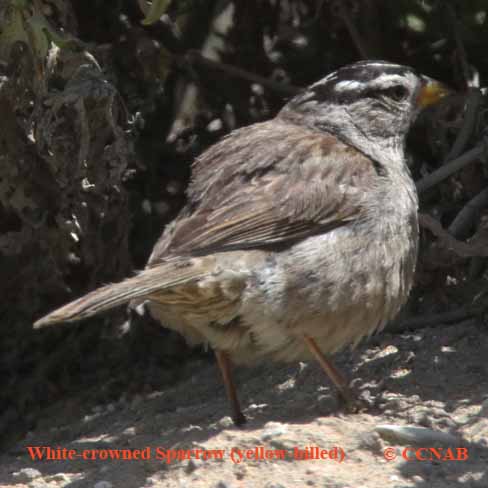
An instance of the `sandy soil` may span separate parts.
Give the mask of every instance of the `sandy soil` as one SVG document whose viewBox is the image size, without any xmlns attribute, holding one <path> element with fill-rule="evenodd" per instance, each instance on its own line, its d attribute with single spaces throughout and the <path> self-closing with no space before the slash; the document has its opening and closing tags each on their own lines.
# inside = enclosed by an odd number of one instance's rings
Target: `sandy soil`
<svg viewBox="0 0 488 488">
<path fill-rule="evenodd" d="M 117 403 L 99 406 L 88 411 L 77 397 L 47 409 L 37 428 L 0 457 L 0 487 L 64 487 L 209 487 L 222 488 L 249 487 L 286 488 L 306 486 L 329 488 L 426 487 L 488 487 L 488 329 L 474 320 L 450 326 L 442 326 L 399 335 L 385 333 L 371 340 L 352 353 L 346 352 L 337 357 L 337 364 L 347 373 L 366 408 L 358 414 L 344 414 L 338 407 L 333 389 L 316 364 L 267 365 L 236 371 L 242 405 L 249 421 L 244 428 L 234 428 L 228 416 L 228 406 L 216 366 L 203 361 L 193 362 L 189 378 L 172 389 L 131 398 L 122 398 Z M 98 456 L 109 455 L 107 449 L 136 456 L 137 450 L 148 459 L 116 460 L 68 459 L 59 461 L 31 460 L 26 446 L 43 446 L 72 449 L 75 454 L 96 452 Z M 295 448 L 303 450 L 308 447 L 319 448 L 308 452 L 326 459 L 294 460 Z M 167 452 L 191 458 L 167 460 Z M 415 449 L 437 447 L 435 452 Z M 195 459 L 197 455 L 213 459 Z"/>
</svg>

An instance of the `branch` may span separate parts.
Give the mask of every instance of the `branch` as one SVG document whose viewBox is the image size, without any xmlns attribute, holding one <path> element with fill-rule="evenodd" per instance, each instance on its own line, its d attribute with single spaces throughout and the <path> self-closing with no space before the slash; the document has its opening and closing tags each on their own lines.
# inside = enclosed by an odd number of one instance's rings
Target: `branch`
<svg viewBox="0 0 488 488">
<path fill-rule="evenodd" d="M 184 60 L 192 65 L 198 65 L 208 67 L 222 71 L 229 75 L 262 85 L 262 86 L 272 90 L 275 92 L 285 96 L 294 96 L 302 90 L 298 87 L 287 84 L 278 83 L 267 78 L 247 71 L 243 69 L 224 63 L 215 61 L 205 57 L 195 50 L 189 50 L 183 57 Z"/>
<path fill-rule="evenodd" d="M 392 332 L 402 332 L 408 330 L 416 330 L 424 328 L 460 322 L 477 316 L 484 312 L 484 308 L 477 306 L 479 307 L 468 307 L 442 313 L 434 314 L 429 314 L 422 316 L 413 317 L 402 321 L 398 321 L 394 322 L 388 327 L 387 331 Z"/>
<path fill-rule="evenodd" d="M 355 25 L 352 21 L 343 1 L 339 0 L 337 4 L 339 15 L 343 20 L 355 46 L 358 51 L 361 58 L 364 59 L 371 59 L 370 50 L 367 46 L 365 42 L 361 37 L 358 30 Z"/>
<path fill-rule="evenodd" d="M 468 141 L 472 134 L 476 124 L 478 112 L 482 99 L 482 92 L 478 89 L 474 88 L 469 90 L 466 99 L 466 108 L 464 116 L 463 124 L 449 153 L 446 159 L 449 162 L 460 155 L 464 149 Z"/>
<path fill-rule="evenodd" d="M 452 251 L 457 255 L 463 258 L 475 257 L 479 256 L 488 257 L 488 247 L 485 243 L 468 244 L 458 240 L 442 227 L 442 225 L 435 219 L 428 215 L 420 213 L 419 216 L 419 223 L 422 227 L 427 229 L 436 236 L 444 247 Z"/>
<path fill-rule="evenodd" d="M 416 182 L 417 191 L 421 193 L 444 180 L 454 173 L 474 162 L 480 159 L 485 154 L 486 148 L 484 141 L 477 146 L 455 159 L 445 164 L 435 171 L 425 176 Z"/>
<path fill-rule="evenodd" d="M 449 227 L 448 232 L 454 236 L 458 237 L 464 234 L 472 223 L 473 220 L 477 212 L 482 208 L 488 204 L 488 187 L 479 193 L 467 203 L 457 215 Z"/>
<path fill-rule="evenodd" d="M 451 23 L 452 31 L 454 36 L 459 57 L 464 80 L 466 88 L 470 86 L 469 82 L 471 77 L 470 74 L 470 70 L 465 48 L 460 35 L 459 26 L 455 11 L 452 6 L 446 1 L 445 5 L 450 23 Z"/>
</svg>

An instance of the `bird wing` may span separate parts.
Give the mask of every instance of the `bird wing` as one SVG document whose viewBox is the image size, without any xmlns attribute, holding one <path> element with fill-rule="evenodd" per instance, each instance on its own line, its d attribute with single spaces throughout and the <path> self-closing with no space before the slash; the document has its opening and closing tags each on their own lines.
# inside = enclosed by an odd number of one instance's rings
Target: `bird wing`
<svg viewBox="0 0 488 488">
<path fill-rule="evenodd" d="M 325 232 L 359 218 L 363 209 L 363 193 L 378 181 L 377 165 L 357 150 L 341 142 L 332 135 L 285 124 L 278 125 L 275 119 L 271 128 L 269 123 L 255 125 L 235 133 L 207 151 L 195 164 L 193 180 L 189 188 L 189 204 L 171 229 L 165 233 L 153 252 L 149 265 L 156 263 L 168 255 L 199 255 L 238 249 L 263 248 L 274 246 L 285 246 L 312 235 Z"/>
</svg>

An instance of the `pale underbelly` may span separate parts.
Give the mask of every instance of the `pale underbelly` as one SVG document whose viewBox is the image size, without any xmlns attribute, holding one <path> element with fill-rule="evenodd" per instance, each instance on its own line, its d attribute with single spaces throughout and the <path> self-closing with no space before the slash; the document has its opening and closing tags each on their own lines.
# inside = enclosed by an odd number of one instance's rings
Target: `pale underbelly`
<svg viewBox="0 0 488 488">
<path fill-rule="evenodd" d="M 261 259 L 253 272 L 243 274 L 242 287 L 233 282 L 233 290 L 240 290 L 231 299 L 224 293 L 225 283 L 210 282 L 215 292 L 210 299 L 219 301 L 220 312 L 209 318 L 209 313 L 216 310 L 215 306 L 208 307 L 208 292 L 205 304 L 197 301 L 181 305 L 150 302 L 151 313 L 165 326 L 182 334 L 190 344 L 206 344 L 215 349 L 227 351 L 236 363 L 252 363 L 265 358 L 277 361 L 307 360 L 311 358 L 304 340 L 305 335 L 314 339 L 324 354 L 332 354 L 349 345 L 354 346 L 364 337 L 383 327 L 396 314 L 407 298 L 412 279 L 415 248 L 396 249 L 394 255 L 386 246 L 384 241 L 378 244 L 346 231 L 334 233 L 309 239 L 306 246 L 297 245 L 293 251 L 286 254 L 268 254 Z M 234 281 L 239 274 L 237 267 L 231 276 Z M 234 260 L 230 259 L 225 265 L 231 267 Z"/>
</svg>

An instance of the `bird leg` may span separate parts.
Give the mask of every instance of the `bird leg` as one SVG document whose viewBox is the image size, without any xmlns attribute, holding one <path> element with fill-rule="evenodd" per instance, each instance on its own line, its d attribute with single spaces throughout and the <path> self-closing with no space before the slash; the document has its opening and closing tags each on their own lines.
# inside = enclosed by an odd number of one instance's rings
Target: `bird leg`
<svg viewBox="0 0 488 488">
<path fill-rule="evenodd" d="M 325 355 L 321 351 L 315 341 L 315 340 L 307 336 L 304 336 L 305 343 L 317 361 L 318 361 L 322 368 L 338 390 L 339 396 L 349 410 L 355 410 L 355 405 L 356 403 L 353 395 L 345 379 L 342 375 L 336 368 L 331 361 L 327 359 Z"/>
<path fill-rule="evenodd" d="M 245 423 L 246 419 L 241 410 L 237 394 L 235 385 L 233 381 L 229 356 L 226 352 L 215 350 L 215 354 L 223 379 L 228 399 L 231 405 L 232 419 L 235 425 L 239 426 Z"/>
</svg>

